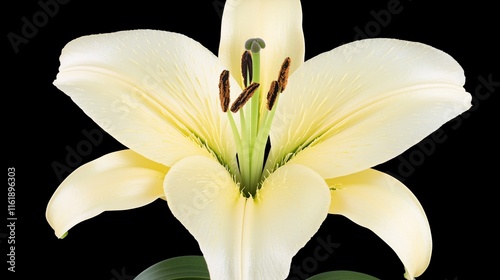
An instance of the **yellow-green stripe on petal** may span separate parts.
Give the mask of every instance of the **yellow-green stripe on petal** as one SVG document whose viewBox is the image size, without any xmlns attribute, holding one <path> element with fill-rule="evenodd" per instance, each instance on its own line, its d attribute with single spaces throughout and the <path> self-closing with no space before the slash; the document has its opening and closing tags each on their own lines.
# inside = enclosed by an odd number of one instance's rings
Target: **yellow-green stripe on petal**
<svg viewBox="0 0 500 280">
<path fill-rule="evenodd" d="M 218 99 L 218 83 L 220 74 L 224 69 L 223 65 L 215 55 L 199 43 L 184 35 L 171 32 L 151 30 L 131 30 L 80 37 L 67 44 L 62 51 L 60 69 L 54 84 L 65 93 L 91 118 L 107 132 L 125 146 L 148 158 L 169 166 L 182 158 L 195 155 L 215 153 L 224 164 L 235 166 L 234 156 L 236 152 L 234 142 L 226 141 L 232 134 L 225 114 L 221 111 Z M 236 81 L 229 76 L 229 81 L 236 86 Z"/>
<path fill-rule="evenodd" d="M 397 156 L 420 141 L 445 123 L 467 110 L 471 105 L 471 96 L 463 87 L 465 81 L 463 69 L 451 56 L 435 48 L 419 43 L 390 39 L 372 39 L 353 42 L 317 56 L 307 61 L 289 77 L 286 92 L 280 95 L 280 99 L 270 134 L 272 146 L 267 167 L 273 166 L 293 154 L 297 155 L 291 161 L 308 166 L 326 178 L 348 175 L 377 165 Z"/>
</svg>

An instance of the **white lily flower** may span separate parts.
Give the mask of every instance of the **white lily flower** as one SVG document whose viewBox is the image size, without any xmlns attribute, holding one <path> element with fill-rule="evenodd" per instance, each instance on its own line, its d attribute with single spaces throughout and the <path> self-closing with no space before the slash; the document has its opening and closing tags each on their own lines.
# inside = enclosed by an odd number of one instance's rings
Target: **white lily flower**
<svg viewBox="0 0 500 280">
<path fill-rule="evenodd" d="M 288 274 L 292 258 L 316 232 L 329 213 L 344 215 L 356 223 L 373 231 L 393 249 L 402 261 L 408 280 L 421 275 L 429 264 L 432 248 L 432 239 L 428 222 L 420 203 L 404 185 L 388 175 L 370 168 L 400 154 L 470 107 L 471 97 L 464 89 L 465 75 L 458 63 L 446 53 L 423 44 L 391 39 L 369 39 L 346 44 L 304 62 L 304 43 L 301 6 L 299 0 L 228 0 L 224 11 L 219 53 L 217 57 L 197 42 L 183 35 L 166 31 L 138 30 L 86 36 L 72 41 L 62 50 L 60 71 L 54 84 L 71 98 L 82 110 L 111 135 L 130 149 L 106 155 L 78 168 L 59 186 L 48 204 L 46 215 L 57 236 L 62 237 L 75 225 L 104 211 L 128 209 L 142 206 L 160 198 L 165 198 L 172 212 L 197 240 L 208 266 L 211 279 L 284 279 Z"/>
</svg>

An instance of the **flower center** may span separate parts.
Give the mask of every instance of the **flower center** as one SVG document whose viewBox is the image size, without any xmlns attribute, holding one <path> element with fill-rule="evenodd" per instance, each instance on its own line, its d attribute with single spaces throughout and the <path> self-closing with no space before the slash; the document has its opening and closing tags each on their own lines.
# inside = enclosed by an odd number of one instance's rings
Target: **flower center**
<svg viewBox="0 0 500 280">
<path fill-rule="evenodd" d="M 261 101 L 263 97 L 260 84 L 260 51 L 265 47 L 265 43 L 261 38 L 248 39 L 245 45 L 246 51 L 243 53 L 241 61 L 241 71 L 243 78 L 243 84 L 245 88 L 242 92 L 230 106 L 229 71 L 225 70 L 220 74 L 219 89 L 219 96 L 223 112 L 227 112 L 228 117 L 232 130 L 237 149 L 237 153 L 236 157 L 238 162 L 240 186 L 242 193 L 247 197 L 255 196 L 256 192 L 260 187 L 265 174 L 263 169 L 266 156 L 270 129 L 276 109 L 279 95 L 286 87 L 291 61 L 289 57 L 286 58 L 281 66 L 278 79 L 271 82 L 269 90 L 266 97 L 266 108 L 261 110 Z M 233 115 L 239 112 L 240 125 L 238 129 Z"/>
</svg>

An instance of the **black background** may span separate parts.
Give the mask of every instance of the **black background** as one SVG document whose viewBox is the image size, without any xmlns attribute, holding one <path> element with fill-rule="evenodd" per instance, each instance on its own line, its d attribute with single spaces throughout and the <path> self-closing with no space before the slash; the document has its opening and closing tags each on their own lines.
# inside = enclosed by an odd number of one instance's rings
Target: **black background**
<svg viewBox="0 0 500 280">
<path fill-rule="evenodd" d="M 3 143 L 7 158 L 5 168 L 16 167 L 16 222 L 15 235 L 16 273 L 7 272 L 7 227 L 0 227 L 2 269 L 10 279 L 25 277 L 57 279 L 130 279 L 152 264 L 167 258 L 200 253 L 195 240 L 171 214 L 166 203 L 159 201 L 138 209 L 104 213 L 73 228 L 64 240 L 58 240 L 44 218 L 45 206 L 60 182 L 52 167 L 54 161 L 65 165 L 68 149 L 75 149 L 86 139 L 82 131 L 99 129 L 71 100 L 51 84 L 57 74 L 59 52 L 67 42 L 82 35 L 143 28 L 173 31 L 189 35 L 217 54 L 223 1 L 96 1 L 66 0 L 53 15 L 38 18 L 39 28 L 15 51 L 8 34 L 22 35 L 23 16 L 30 21 L 43 10 L 37 1 L 8 1 L 3 4 L 3 49 L 6 75 L 2 94 L 4 107 Z M 496 8 L 485 1 L 447 1 L 391 0 L 341 3 L 303 0 L 306 59 L 360 37 L 389 37 L 422 42 L 443 50 L 451 55 L 463 66 L 467 79 L 465 87 L 474 97 L 473 109 L 441 128 L 439 141 L 428 138 L 399 157 L 377 167 L 401 179 L 417 196 L 427 213 L 433 234 L 434 249 L 430 267 L 419 280 L 480 279 L 492 279 L 496 269 L 493 260 L 497 258 L 498 210 L 495 189 L 499 186 L 494 173 L 498 157 L 498 137 L 494 133 L 498 128 L 498 93 L 500 89 L 498 29 Z M 330 215 L 319 231 L 293 260 L 293 264 L 309 274 L 341 269 L 359 271 L 384 279 L 402 279 L 402 265 L 392 250 L 372 233 L 342 217 Z M 102 141 L 81 158 L 81 164 L 123 147 L 107 134 L 103 134 Z M 313 260 L 314 251 L 319 245 L 318 238 L 339 244 L 326 260 Z M 391 3 L 399 2 L 400 12 L 377 23 L 376 16 Z M 7 208 L 7 185 L 4 186 L 2 207 Z"/>
</svg>

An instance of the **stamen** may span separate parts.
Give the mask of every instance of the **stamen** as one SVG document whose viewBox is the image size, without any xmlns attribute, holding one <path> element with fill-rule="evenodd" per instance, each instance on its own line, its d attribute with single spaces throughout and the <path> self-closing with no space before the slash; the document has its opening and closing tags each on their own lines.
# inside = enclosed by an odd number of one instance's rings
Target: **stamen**
<svg viewBox="0 0 500 280">
<path fill-rule="evenodd" d="M 279 90 L 279 82 L 275 81 L 272 81 L 271 84 L 270 89 L 267 95 L 267 107 L 269 111 L 271 111 L 275 103 L 278 96 Z"/>
<path fill-rule="evenodd" d="M 244 86 L 247 87 L 249 83 L 253 80 L 253 65 L 252 58 L 250 52 L 251 51 L 245 51 L 242 56 L 241 63 L 241 69 L 244 82 Z"/>
<path fill-rule="evenodd" d="M 230 92 L 229 75 L 229 71 L 227 70 L 223 70 L 220 76 L 219 85 L 219 95 L 221 107 L 223 112 L 227 112 L 229 106 L 230 100 Z"/>
<path fill-rule="evenodd" d="M 286 87 L 289 74 L 290 67 L 291 61 L 290 57 L 287 57 L 283 62 L 280 69 L 278 80 L 279 87 L 282 93 L 284 91 Z"/>
<path fill-rule="evenodd" d="M 252 51 L 252 53 L 259 53 L 261 49 L 265 48 L 266 45 L 263 39 L 259 38 L 250 38 L 252 39 L 248 39 L 245 43 L 245 49 L 248 50 Z"/>
<path fill-rule="evenodd" d="M 260 85 L 259 83 L 253 83 L 243 90 L 243 91 L 234 102 L 230 108 L 231 112 L 235 113 L 244 106 L 247 101 L 252 97 L 254 93 Z"/>
</svg>

